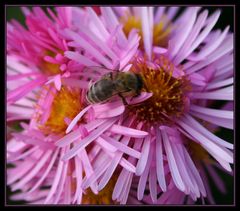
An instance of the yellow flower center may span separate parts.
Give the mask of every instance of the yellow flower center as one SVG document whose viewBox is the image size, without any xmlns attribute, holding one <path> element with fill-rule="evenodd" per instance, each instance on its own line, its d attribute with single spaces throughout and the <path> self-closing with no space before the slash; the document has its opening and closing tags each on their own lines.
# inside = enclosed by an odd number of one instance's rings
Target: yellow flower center
<svg viewBox="0 0 240 211">
<path fill-rule="evenodd" d="M 112 195 L 115 184 L 117 180 L 117 176 L 115 175 L 113 175 L 106 186 L 105 187 L 105 188 L 100 191 L 97 195 L 92 192 L 90 188 L 89 187 L 86 191 L 86 192 L 85 196 L 84 194 L 82 200 L 82 204 L 94 204 L 98 205 L 103 204 L 117 204 L 117 202 L 112 200 Z"/>
<path fill-rule="evenodd" d="M 149 67 L 144 63 L 138 63 L 133 67 L 132 71 L 137 72 L 142 76 L 144 82 L 144 86 L 143 91 L 150 92 L 153 94 L 151 98 L 148 99 L 142 103 L 134 105 L 129 106 L 130 113 L 136 115 L 139 121 L 143 121 L 152 125 L 155 123 L 159 124 L 164 124 L 169 123 L 175 118 L 179 118 L 186 108 L 186 94 L 190 89 L 190 87 L 187 78 L 183 76 L 177 78 L 173 76 L 173 69 L 174 67 L 170 64 L 159 66 L 154 69 Z"/>
<path fill-rule="evenodd" d="M 47 120 L 44 124 L 45 125 L 40 125 L 39 128 L 44 132 L 48 134 L 50 133 L 54 133 L 58 134 L 65 133 L 67 126 L 66 121 L 65 123 L 65 118 L 69 118 L 71 120 L 82 110 L 83 106 L 81 103 L 81 93 L 79 89 L 72 89 L 62 86 L 61 90 L 55 94 L 51 107 L 49 118 Z"/>
<path fill-rule="evenodd" d="M 153 25 L 153 45 L 156 46 L 167 47 L 169 36 L 172 29 L 172 27 L 173 26 L 169 25 L 165 28 L 164 27 L 164 23 L 166 19 L 166 18 L 164 15 L 163 17 L 159 23 Z M 142 24 L 140 18 L 138 17 L 128 15 L 126 19 L 125 15 L 122 19 L 123 25 L 123 30 L 126 36 L 128 36 L 131 30 L 134 29 L 138 29 L 139 31 L 139 36 L 141 37 L 140 42 L 140 49 L 143 49 L 143 41 Z"/>
</svg>

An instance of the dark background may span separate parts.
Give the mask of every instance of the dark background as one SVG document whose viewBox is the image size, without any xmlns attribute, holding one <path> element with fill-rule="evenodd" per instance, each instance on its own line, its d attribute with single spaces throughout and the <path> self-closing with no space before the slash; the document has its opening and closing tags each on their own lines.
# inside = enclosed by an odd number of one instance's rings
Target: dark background
<svg viewBox="0 0 240 211">
<path fill-rule="evenodd" d="M 226 186 L 227 194 L 223 194 L 218 190 L 214 184 L 211 179 L 209 180 L 214 199 L 215 199 L 216 204 L 233 204 L 234 202 L 234 182 L 233 177 L 221 171 L 218 171 L 220 176 L 224 182 Z M 225 29 L 227 25 L 230 25 L 230 31 L 234 32 L 234 8 L 231 6 L 225 6 L 221 7 L 217 6 L 213 6 L 209 7 L 202 7 L 209 10 L 210 14 L 220 8 L 222 12 L 220 18 L 219 18 L 217 23 L 214 28 Z M 15 19 L 17 20 L 24 25 L 24 16 L 21 11 L 19 6 L 7 6 L 6 9 L 6 17 L 7 21 L 12 20 L 10 19 Z M 234 135 L 232 130 L 225 129 L 221 129 L 216 135 L 217 135 L 222 138 L 233 143 Z M 23 204 L 23 202 L 21 201 L 13 201 L 9 200 L 9 196 L 12 194 L 8 186 L 7 189 L 7 198 L 6 203 L 9 204 Z M 52 7 L 50 6 L 50 8 L 54 8 Z M 199 203 L 196 204 L 200 204 L 200 201 Z"/>
</svg>

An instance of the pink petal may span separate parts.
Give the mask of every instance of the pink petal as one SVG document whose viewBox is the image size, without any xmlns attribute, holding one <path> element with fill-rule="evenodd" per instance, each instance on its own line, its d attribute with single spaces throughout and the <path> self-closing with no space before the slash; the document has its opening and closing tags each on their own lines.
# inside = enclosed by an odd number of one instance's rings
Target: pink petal
<svg viewBox="0 0 240 211">
<path fill-rule="evenodd" d="M 38 188 L 47 176 L 50 171 L 51 170 L 53 165 L 56 160 L 59 150 L 59 149 L 58 147 L 52 156 L 51 160 L 48 165 L 45 171 L 38 181 L 35 184 L 28 192 L 29 193 L 31 193 Z"/>
<path fill-rule="evenodd" d="M 133 157 L 139 158 L 140 157 L 140 153 L 137 151 L 129 147 L 121 142 L 118 141 L 112 138 L 107 136 L 104 134 L 102 134 L 100 138 L 102 137 L 104 139 L 108 142 L 118 150 Z M 128 140 L 130 139 L 128 136 Z"/>
<path fill-rule="evenodd" d="M 136 169 L 136 175 L 139 176 L 142 174 L 146 167 L 147 161 L 149 156 L 150 148 L 150 144 L 151 136 L 149 135 L 144 139 L 142 149 L 141 156 L 137 164 Z"/>
<path fill-rule="evenodd" d="M 71 122 L 66 130 L 66 133 L 69 133 L 81 118 L 91 107 L 91 105 L 88 106 L 81 111 Z"/>
<path fill-rule="evenodd" d="M 95 113 L 96 117 L 101 118 L 107 118 L 117 116 L 123 113 L 125 109 L 125 106 L 123 106 L 121 101 L 117 101 L 117 102 L 103 104 L 95 105 L 94 104 L 93 108 L 95 111 Z"/>
<path fill-rule="evenodd" d="M 165 176 L 163 163 L 163 159 L 162 138 L 161 133 L 159 129 L 160 128 L 156 128 L 155 130 L 156 134 L 156 169 L 158 182 L 163 192 L 167 191 L 166 190 L 166 181 Z"/>
<path fill-rule="evenodd" d="M 82 139 L 80 143 L 76 146 L 75 146 L 68 152 L 64 155 L 63 160 L 67 160 L 71 158 L 77 154 L 77 152 L 81 150 L 85 147 L 95 139 L 99 136 L 110 127 L 112 126 L 117 119 L 116 118 L 112 118 L 104 123 L 95 130 L 89 134 L 90 135 Z"/>
<path fill-rule="evenodd" d="M 114 124 L 110 129 L 111 132 L 114 133 L 123 135 L 137 138 L 142 138 L 148 135 L 148 132 L 143 131 L 130 128 L 127 127 Z"/>
<path fill-rule="evenodd" d="M 185 191 L 186 188 L 182 179 L 180 175 L 179 170 L 177 165 L 176 160 L 173 153 L 172 148 L 170 144 L 168 136 L 164 130 L 162 130 L 163 141 L 165 150 L 166 152 L 169 165 L 169 166 L 174 182 L 176 185 L 181 191 Z"/>
</svg>

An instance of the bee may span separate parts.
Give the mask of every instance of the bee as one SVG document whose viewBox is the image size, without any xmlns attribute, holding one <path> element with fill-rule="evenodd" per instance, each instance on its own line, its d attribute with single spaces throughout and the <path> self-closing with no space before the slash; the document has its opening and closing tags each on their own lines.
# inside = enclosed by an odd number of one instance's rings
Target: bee
<svg viewBox="0 0 240 211">
<path fill-rule="evenodd" d="M 143 86 L 143 81 L 142 77 L 138 74 L 133 72 L 122 72 L 118 70 L 114 72 L 109 72 L 103 75 L 99 80 L 92 84 L 87 92 L 86 96 L 87 100 L 90 104 L 101 103 L 105 102 L 113 97 L 113 96 L 118 95 L 122 100 L 125 105 L 128 105 L 124 97 L 131 96 L 138 96 L 141 92 L 141 90 Z"/>
</svg>

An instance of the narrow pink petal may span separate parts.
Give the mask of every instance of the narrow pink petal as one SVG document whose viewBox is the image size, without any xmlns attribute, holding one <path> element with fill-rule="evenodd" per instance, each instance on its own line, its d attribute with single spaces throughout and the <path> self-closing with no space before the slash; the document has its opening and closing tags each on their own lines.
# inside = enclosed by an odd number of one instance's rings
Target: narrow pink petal
<svg viewBox="0 0 240 211">
<path fill-rule="evenodd" d="M 201 99 L 218 100 L 233 100 L 233 93 L 222 93 L 218 91 L 212 92 L 196 92 L 192 93 L 191 97 L 195 99 Z"/>
<path fill-rule="evenodd" d="M 120 162 L 120 165 L 129 172 L 134 173 L 136 172 L 136 170 L 135 166 L 128 161 L 124 158 L 122 158 Z"/>
<path fill-rule="evenodd" d="M 117 101 L 117 102 L 103 104 L 95 105 L 92 107 L 94 108 L 96 117 L 101 118 L 107 118 L 117 116 L 123 113 L 125 109 L 125 106 L 121 104 L 123 103 L 121 101 Z"/>
<path fill-rule="evenodd" d="M 123 143 L 116 140 L 110 137 L 105 135 L 106 134 L 102 134 L 100 138 L 102 137 L 104 139 L 108 142 L 118 150 L 133 157 L 140 158 L 140 152 L 137 151 L 129 147 Z M 131 137 L 128 137 L 128 141 L 130 138 Z"/>
<path fill-rule="evenodd" d="M 108 32 L 105 28 L 105 26 L 104 26 L 102 21 L 101 20 L 93 10 L 92 8 L 88 7 L 87 6 L 87 10 L 90 16 L 93 21 L 94 24 L 102 35 L 102 36 L 107 38 L 109 37 L 109 33 Z"/>
<path fill-rule="evenodd" d="M 13 75 L 7 75 L 7 79 L 8 81 L 12 80 L 16 80 L 22 78 L 33 76 L 40 76 L 41 74 L 40 73 L 32 72 L 30 73 L 19 74 Z"/>
<path fill-rule="evenodd" d="M 149 174 L 149 170 L 151 165 L 153 153 L 153 147 L 150 146 L 150 150 L 146 166 L 144 170 L 144 171 L 140 177 L 139 184 L 138 182 L 137 196 L 138 200 L 142 200 L 144 195 L 144 192 L 146 187 L 147 179 Z"/>
<path fill-rule="evenodd" d="M 152 30 L 149 22 L 148 7 L 145 7 L 141 8 L 141 14 L 142 28 L 143 36 L 144 46 L 146 53 L 148 56 L 148 58 L 151 58 L 152 52 L 152 43 L 151 30 Z"/>
<path fill-rule="evenodd" d="M 234 81 L 234 78 L 232 77 L 227 79 L 226 79 L 222 81 L 214 82 L 208 84 L 206 88 L 206 90 L 218 88 L 225 86 L 232 85 Z"/>
<path fill-rule="evenodd" d="M 105 131 L 114 124 L 114 123 L 117 119 L 118 118 L 113 118 L 109 120 L 108 120 L 100 126 L 95 130 L 89 134 L 90 135 L 82 139 L 80 143 L 76 146 L 75 146 L 68 152 L 64 155 L 63 160 L 67 160 L 71 158 L 77 154 L 77 152 L 81 150 L 93 141 Z"/>
<path fill-rule="evenodd" d="M 178 188 L 182 191 L 185 191 L 186 188 L 180 175 L 178 167 L 176 163 L 176 160 L 173 154 L 172 147 L 171 147 L 167 133 L 163 130 L 162 131 L 163 141 L 165 150 L 167 155 L 167 161 L 168 159 L 169 166 L 174 182 Z"/>
<path fill-rule="evenodd" d="M 54 163 L 55 163 L 57 156 L 59 152 L 59 148 L 58 147 L 52 156 L 51 160 L 48 165 L 45 171 L 38 181 L 35 184 L 28 192 L 29 193 L 31 193 L 37 189 L 41 184 L 47 176 L 50 171 L 52 168 Z"/>
<path fill-rule="evenodd" d="M 205 136 L 209 138 L 217 144 L 228 148 L 231 149 L 233 149 L 233 144 L 227 142 L 210 132 L 193 118 L 189 115 L 186 115 L 186 117 L 190 122 L 191 126 L 195 128 L 200 132 L 204 134 Z"/>
<path fill-rule="evenodd" d="M 198 8 L 192 7 L 194 8 L 189 9 L 184 15 L 192 18 L 189 19 L 189 18 L 186 20 L 180 23 L 179 22 L 181 28 L 177 34 L 177 36 L 171 40 L 169 42 L 169 50 L 170 58 L 173 58 L 178 52 L 181 47 L 182 46 L 189 35 L 195 22 Z"/>
<path fill-rule="evenodd" d="M 153 94 L 151 93 L 146 92 L 142 92 L 139 96 L 132 98 L 133 99 L 129 102 L 129 106 L 130 105 L 136 104 L 142 102 L 150 98 Z"/>
<path fill-rule="evenodd" d="M 30 156 L 31 154 L 37 150 L 38 150 L 39 147 L 37 146 L 35 146 L 25 152 L 20 153 L 16 153 L 8 152 L 10 155 L 11 156 L 7 157 L 7 162 L 13 162 L 18 160 L 21 159 L 25 158 L 26 156 Z"/>
<path fill-rule="evenodd" d="M 108 120 L 104 119 L 96 119 L 92 121 L 85 125 L 85 127 L 89 132 L 101 125 Z"/>
<path fill-rule="evenodd" d="M 88 106 L 81 111 L 71 122 L 66 130 L 66 133 L 69 133 L 81 118 L 91 107 L 91 105 Z"/>
<path fill-rule="evenodd" d="M 24 116 L 28 116 L 31 117 L 34 112 L 33 108 L 29 107 L 25 107 L 12 105 L 8 105 L 7 108 L 7 113 L 10 114 L 8 113 L 13 113 L 14 115 L 19 114 L 19 115 L 24 114 Z"/>
<path fill-rule="evenodd" d="M 228 26 L 221 35 L 217 37 L 218 38 L 212 41 L 212 42 L 208 44 L 203 48 L 201 50 L 195 57 L 195 55 L 191 55 L 187 58 L 192 61 L 197 61 L 201 60 L 205 58 L 217 48 L 222 42 L 225 38 L 229 30 L 229 26 Z"/>
<path fill-rule="evenodd" d="M 132 181 L 133 175 L 134 174 L 129 174 L 129 178 L 128 178 L 126 186 L 126 190 L 124 192 L 123 197 L 120 203 L 121 204 L 126 204 L 129 194 Z"/>
<path fill-rule="evenodd" d="M 189 74 L 195 72 L 210 64 L 215 61 L 219 59 L 233 50 L 233 36 L 232 34 L 228 36 L 227 36 L 225 40 L 224 40 L 222 45 L 218 48 L 210 55 L 204 60 L 201 61 L 197 63 L 196 62 L 192 63 L 196 65 L 190 66 L 190 67 L 185 69 L 188 75 Z"/>
<path fill-rule="evenodd" d="M 7 185 L 9 185 L 13 183 L 17 180 L 22 178 L 30 169 L 32 169 L 35 164 L 36 163 L 31 160 L 28 160 L 26 161 L 13 170 L 8 172 L 9 174 L 7 178 Z M 39 157 L 44 153 L 42 152 L 40 153 L 39 153 L 36 159 L 36 160 L 40 158 Z M 35 152 L 34 154 L 36 154 Z"/>
<path fill-rule="evenodd" d="M 58 140 L 55 144 L 56 146 L 63 147 L 70 144 L 76 140 L 81 137 L 81 132 L 79 130 L 75 130 L 77 131 L 74 131 L 66 135 L 62 138 Z"/>
<path fill-rule="evenodd" d="M 128 172 L 123 170 L 122 170 L 114 187 L 114 188 L 112 196 L 112 200 L 116 200 L 120 195 L 125 184 L 125 180 L 127 175 L 128 175 Z"/>
<path fill-rule="evenodd" d="M 60 91 L 61 87 L 61 78 L 60 74 L 59 74 L 55 76 L 54 79 L 54 84 L 57 90 Z"/>
<path fill-rule="evenodd" d="M 163 54 L 167 52 L 167 49 L 165 48 L 160 47 L 156 46 L 154 47 L 153 48 L 153 52 L 157 54 Z"/>
<path fill-rule="evenodd" d="M 78 154 L 81 159 L 83 167 L 84 170 L 87 178 L 88 178 L 92 175 L 94 171 L 93 172 L 93 168 L 91 164 L 88 156 L 86 150 L 83 150 L 79 153 L 81 154 Z M 96 182 L 93 182 L 90 186 L 91 189 L 93 193 L 97 194 L 98 193 L 97 191 L 97 187 L 98 189 Z M 77 144 L 78 143 L 74 144 L 77 145 Z"/>
<path fill-rule="evenodd" d="M 182 177 L 184 182 L 186 186 L 186 191 L 185 193 L 189 194 L 189 190 L 190 191 L 195 195 L 198 197 L 200 197 L 200 193 L 197 188 L 196 190 L 195 188 L 192 181 L 191 177 L 188 172 L 188 166 L 186 166 L 184 161 L 179 151 L 183 146 L 180 145 L 182 144 L 172 144 L 171 146 L 173 150 L 173 152 L 176 158 L 176 162 L 179 167 L 179 171 L 181 176 Z"/>
<path fill-rule="evenodd" d="M 89 58 L 78 53 L 73 51 L 67 51 L 63 54 L 68 58 L 71 59 L 80 63 L 81 64 L 85 65 L 86 66 L 100 66 L 100 64 L 90 59 Z"/>
<path fill-rule="evenodd" d="M 7 101 L 10 102 L 14 102 L 18 100 L 24 96 L 29 92 L 30 92 L 35 88 L 38 86 L 43 84 L 46 80 L 44 77 L 39 77 L 41 78 L 38 78 L 14 90 L 9 91 L 7 95 Z"/>
<path fill-rule="evenodd" d="M 206 23 L 206 27 L 203 30 L 198 36 L 195 40 L 191 47 L 189 48 L 188 52 L 192 52 L 207 36 L 212 29 L 216 23 L 219 17 L 221 12 L 219 11 L 221 10 L 217 10 L 216 12 L 209 17 Z"/>
<path fill-rule="evenodd" d="M 208 10 L 204 10 L 198 17 L 190 34 L 185 42 L 183 46 L 179 51 L 178 55 L 175 58 L 173 62 L 176 66 L 177 65 L 183 61 L 192 51 L 189 51 L 189 49 L 194 41 L 197 37 L 199 33 L 204 25 L 205 22 L 208 15 Z M 192 50 L 194 50 L 193 48 Z"/>
<path fill-rule="evenodd" d="M 163 161 L 163 153 L 162 138 L 161 133 L 159 128 L 157 128 L 155 129 L 156 137 L 156 170 L 158 182 L 163 192 L 167 191 L 166 190 L 166 182 L 164 170 Z"/>
<path fill-rule="evenodd" d="M 36 175 L 45 164 L 52 152 L 53 151 L 48 150 L 41 158 L 31 171 L 29 174 L 28 174 L 22 179 L 12 187 L 12 189 L 13 191 L 20 188 L 28 182 L 35 176 L 36 176 Z"/>
<path fill-rule="evenodd" d="M 95 48 L 91 45 L 79 35 L 76 33 L 70 30 L 66 29 L 66 33 L 74 40 L 84 49 L 89 53 L 97 60 L 101 63 L 105 65 L 104 66 L 111 69 L 112 67 L 112 65 L 110 61 L 105 57 Z"/>
<path fill-rule="evenodd" d="M 53 144 L 49 142 L 46 142 L 42 140 L 37 138 L 38 137 L 34 137 L 19 133 L 12 133 L 13 136 L 17 138 L 16 139 L 20 140 L 27 144 L 34 145 L 38 146 L 44 149 L 51 149 L 55 148 Z"/>
<path fill-rule="evenodd" d="M 185 123 L 181 121 L 179 121 L 179 124 L 189 133 L 208 151 L 214 156 L 215 154 L 217 155 L 221 155 L 221 158 L 228 162 L 233 163 L 233 157 L 228 153 L 224 151 L 225 150 L 213 142 L 208 139 L 200 133 Z"/>
<path fill-rule="evenodd" d="M 107 184 L 116 168 L 119 163 L 120 160 L 122 156 L 122 153 L 118 152 L 116 152 L 116 154 L 114 158 L 112 159 L 111 163 L 104 174 L 99 183 L 98 191 L 101 191 Z"/>
<path fill-rule="evenodd" d="M 154 21 L 155 23 L 159 23 L 161 19 L 162 15 L 163 15 L 166 8 L 167 7 L 161 7 L 163 6 L 159 7 L 158 6 L 156 13 L 155 14 Z"/>
<path fill-rule="evenodd" d="M 69 163 L 67 162 L 65 163 L 64 163 L 62 172 L 61 177 L 59 182 L 58 187 L 56 191 L 55 200 L 54 198 L 53 204 L 57 204 L 59 200 L 62 193 L 65 193 L 66 193 L 66 190 L 64 190 L 64 192 L 63 191 L 64 185 L 64 184 L 68 182 L 65 180 L 67 180 L 66 176 L 67 176 L 68 165 Z"/>
<path fill-rule="evenodd" d="M 136 169 L 136 175 L 139 176 L 142 174 L 146 167 L 147 161 L 149 156 L 150 148 L 150 144 L 151 136 L 149 135 L 144 139 L 141 153 L 141 156 L 137 164 Z"/>
<path fill-rule="evenodd" d="M 111 153 L 118 151 L 116 150 L 118 149 L 106 140 L 102 137 L 104 136 L 101 136 L 97 138 L 96 141 L 99 145 L 100 146 L 104 149 L 103 150 L 109 151 Z"/>
<path fill-rule="evenodd" d="M 208 115 L 204 114 L 199 114 L 201 113 L 191 111 L 190 113 L 194 116 L 203 120 L 207 121 L 216 125 L 230 129 L 233 129 L 234 127 L 233 125 L 234 121 L 230 119 L 225 119 L 216 117 L 212 117 Z M 232 145 L 231 147 L 233 147 Z"/>
<path fill-rule="evenodd" d="M 110 166 L 111 162 L 109 162 L 109 157 L 106 156 L 98 167 L 94 169 L 94 171 L 90 177 L 89 177 L 85 180 L 84 180 L 82 184 L 82 188 L 86 189 L 88 187 L 94 182 L 104 173 L 106 169 Z"/>
<path fill-rule="evenodd" d="M 85 35 L 89 37 L 97 46 L 102 49 L 104 53 L 105 53 L 114 61 L 118 60 L 118 58 L 114 51 L 112 51 L 112 49 L 105 43 L 107 42 L 104 42 L 100 39 L 94 34 L 86 27 L 79 27 L 79 31 L 80 31 Z"/>
<path fill-rule="evenodd" d="M 73 203 L 75 203 L 77 200 L 77 203 L 81 203 L 82 197 L 82 190 L 81 186 L 82 182 L 82 173 L 83 175 L 82 169 L 82 165 L 78 157 L 79 156 L 75 156 L 75 160 L 74 158 L 76 169 L 76 181 L 77 185 L 75 194 L 73 199 Z"/>
<path fill-rule="evenodd" d="M 157 183 L 156 172 L 156 168 L 154 167 L 152 167 L 149 172 L 150 172 L 149 175 L 149 183 L 150 195 L 153 202 L 154 203 L 156 203 L 157 199 Z"/>
<path fill-rule="evenodd" d="M 62 174 L 63 166 L 63 161 L 61 161 L 61 159 L 63 155 L 65 152 L 64 148 L 61 152 L 60 158 L 57 168 L 56 173 L 54 177 L 54 178 L 50 191 L 49 191 L 47 196 L 44 202 L 44 204 L 47 204 L 52 198 L 59 184 L 60 179 Z"/>
<path fill-rule="evenodd" d="M 201 106 L 193 105 L 191 105 L 190 108 L 191 110 L 201 113 L 211 116 L 224 118 L 229 119 L 233 119 L 233 111 L 230 111 L 219 109 L 206 108 Z"/>
<path fill-rule="evenodd" d="M 111 132 L 114 133 L 123 135 L 137 138 L 143 138 L 148 135 L 148 132 L 143 131 L 130 128 L 127 127 L 114 124 L 110 129 Z"/>
</svg>

